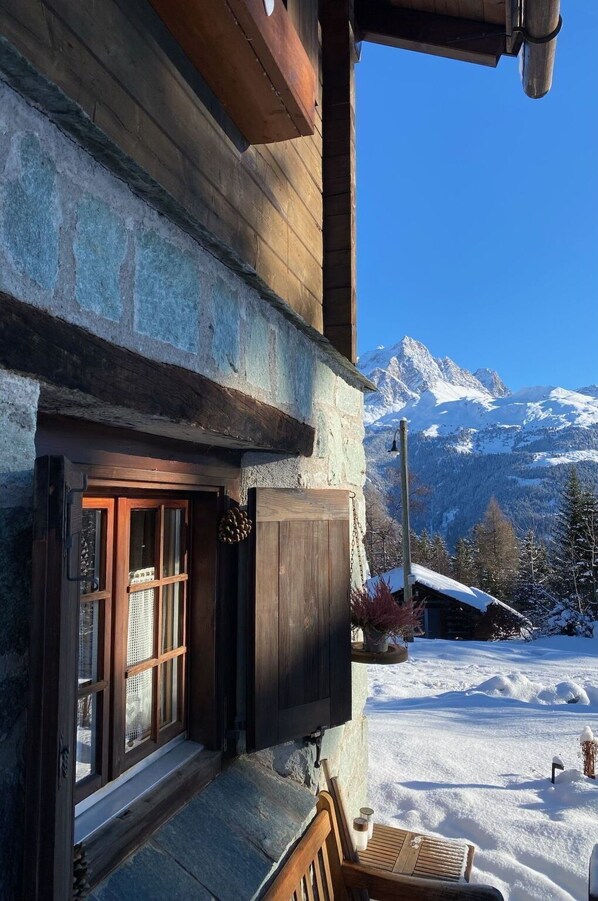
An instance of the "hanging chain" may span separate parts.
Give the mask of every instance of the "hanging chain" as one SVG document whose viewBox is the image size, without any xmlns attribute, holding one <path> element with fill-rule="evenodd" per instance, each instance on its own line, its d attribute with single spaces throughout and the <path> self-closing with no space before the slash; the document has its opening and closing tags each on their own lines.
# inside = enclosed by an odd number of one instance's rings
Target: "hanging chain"
<svg viewBox="0 0 598 901">
<path fill-rule="evenodd" d="M 365 579 L 361 549 L 364 536 L 361 530 L 358 518 L 356 500 L 356 496 L 353 492 L 350 494 L 352 509 L 353 533 L 351 544 L 351 557 L 350 561 L 351 571 L 352 575 L 354 571 L 355 556 L 357 555 L 357 560 L 361 584 L 361 586 L 365 583 Z"/>
</svg>

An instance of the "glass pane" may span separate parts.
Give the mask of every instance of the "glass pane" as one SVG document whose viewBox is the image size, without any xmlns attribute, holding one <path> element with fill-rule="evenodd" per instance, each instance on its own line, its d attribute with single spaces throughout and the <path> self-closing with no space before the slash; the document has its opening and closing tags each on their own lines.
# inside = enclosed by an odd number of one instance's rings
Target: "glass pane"
<svg viewBox="0 0 598 901">
<path fill-rule="evenodd" d="M 103 552 L 103 539 L 106 510 L 101 509 L 83 508 L 82 515 L 81 548 L 80 570 L 85 579 L 81 584 L 81 592 L 85 594 L 105 588 Z M 93 579 L 98 580 L 95 585 Z"/>
<path fill-rule="evenodd" d="M 98 723 L 97 708 L 97 694 L 83 696 L 78 700 L 77 713 L 76 760 L 76 782 L 81 781 L 96 772 L 96 750 Z"/>
<path fill-rule="evenodd" d="M 126 715 L 125 748 L 127 752 L 149 737 L 151 732 L 153 685 L 153 670 L 151 668 L 126 679 Z"/>
<path fill-rule="evenodd" d="M 156 569 L 155 540 L 157 511 L 153 509 L 140 509 L 131 511 L 130 550 L 130 584 L 135 584 L 146 581 L 152 581 L 157 578 Z"/>
<path fill-rule="evenodd" d="M 160 667 L 160 726 L 162 727 L 174 722 L 178 719 L 178 689 L 179 667 L 183 657 L 177 657 L 168 661 Z"/>
<path fill-rule="evenodd" d="M 80 603 L 79 614 L 79 649 L 78 682 L 79 688 L 98 681 L 98 653 L 100 634 L 100 602 Z"/>
<path fill-rule="evenodd" d="M 162 654 L 182 645 L 184 640 L 182 636 L 183 630 L 183 584 L 179 582 L 162 587 Z"/>
<path fill-rule="evenodd" d="M 129 612 L 127 650 L 127 666 L 131 666 L 154 656 L 155 591 L 154 588 L 133 592 L 129 596 Z"/>
<path fill-rule="evenodd" d="M 164 576 L 166 577 L 180 574 L 182 571 L 182 539 L 183 517 L 184 511 L 180 508 L 165 508 L 164 513 L 164 554 L 163 558 Z"/>
</svg>

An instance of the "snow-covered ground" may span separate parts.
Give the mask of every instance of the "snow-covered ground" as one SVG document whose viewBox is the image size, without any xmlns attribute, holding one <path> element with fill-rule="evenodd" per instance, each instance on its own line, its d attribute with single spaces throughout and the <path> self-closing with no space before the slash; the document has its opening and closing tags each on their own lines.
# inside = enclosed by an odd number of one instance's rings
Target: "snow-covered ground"
<svg viewBox="0 0 598 901">
<path fill-rule="evenodd" d="M 409 662 L 398 666 L 369 666 L 370 798 L 379 822 L 473 842 L 478 847 L 471 881 L 496 885 L 510 901 L 586 901 L 587 873 L 591 849 L 598 840 L 598 783 L 571 771 L 581 769 L 579 734 L 587 724 L 598 734 L 598 639 L 556 637 L 532 642 L 455 642 L 418 639 L 411 645 Z M 549 781 L 553 756 L 560 755 L 566 768 L 553 787 Z"/>
</svg>

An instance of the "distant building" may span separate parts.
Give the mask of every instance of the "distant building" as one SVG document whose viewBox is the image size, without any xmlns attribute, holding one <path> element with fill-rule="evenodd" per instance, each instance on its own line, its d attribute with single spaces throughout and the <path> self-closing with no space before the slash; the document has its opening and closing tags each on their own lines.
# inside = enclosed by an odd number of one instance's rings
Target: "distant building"
<svg viewBox="0 0 598 901">
<path fill-rule="evenodd" d="M 528 620 L 518 612 L 493 596 L 474 587 L 469 587 L 453 579 L 413 563 L 412 568 L 414 602 L 424 604 L 424 615 L 422 625 L 424 637 L 435 639 L 486 640 L 517 635 L 530 624 Z M 387 581 L 397 600 L 402 601 L 404 580 L 402 567 L 398 567 L 369 580 L 368 586 L 373 586 L 381 579 Z"/>
</svg>

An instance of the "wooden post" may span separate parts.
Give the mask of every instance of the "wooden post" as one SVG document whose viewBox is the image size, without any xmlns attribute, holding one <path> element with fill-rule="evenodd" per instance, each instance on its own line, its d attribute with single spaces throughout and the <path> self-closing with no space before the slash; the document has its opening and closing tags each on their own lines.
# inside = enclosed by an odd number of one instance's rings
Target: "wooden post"
<svg viewBox="0 0 598 901">
<path fill-rule="evenodd" d="M 323 114 L 323 275 L 323 311 L 324 333 L 336 349 L 354 363 L 356 358 L 356 277 L 355 254 L 355 131 L 354 78 L 355 42 L 353 28 L 353 0 L 322 0 L 320 15 L 322 32 Z"/>
<path fill-rule="evenodd" d="M 403 417 L 400 421 L 400 457 L 401 479 L 402 509 L 402 526 L 403 580 L 403 596 L 405 605 L 409 605 L 412 600 L 411 569 L 410 536 L 410 527 L 408 485 L 407 427 L 407 419 Z"/>
</svg>

